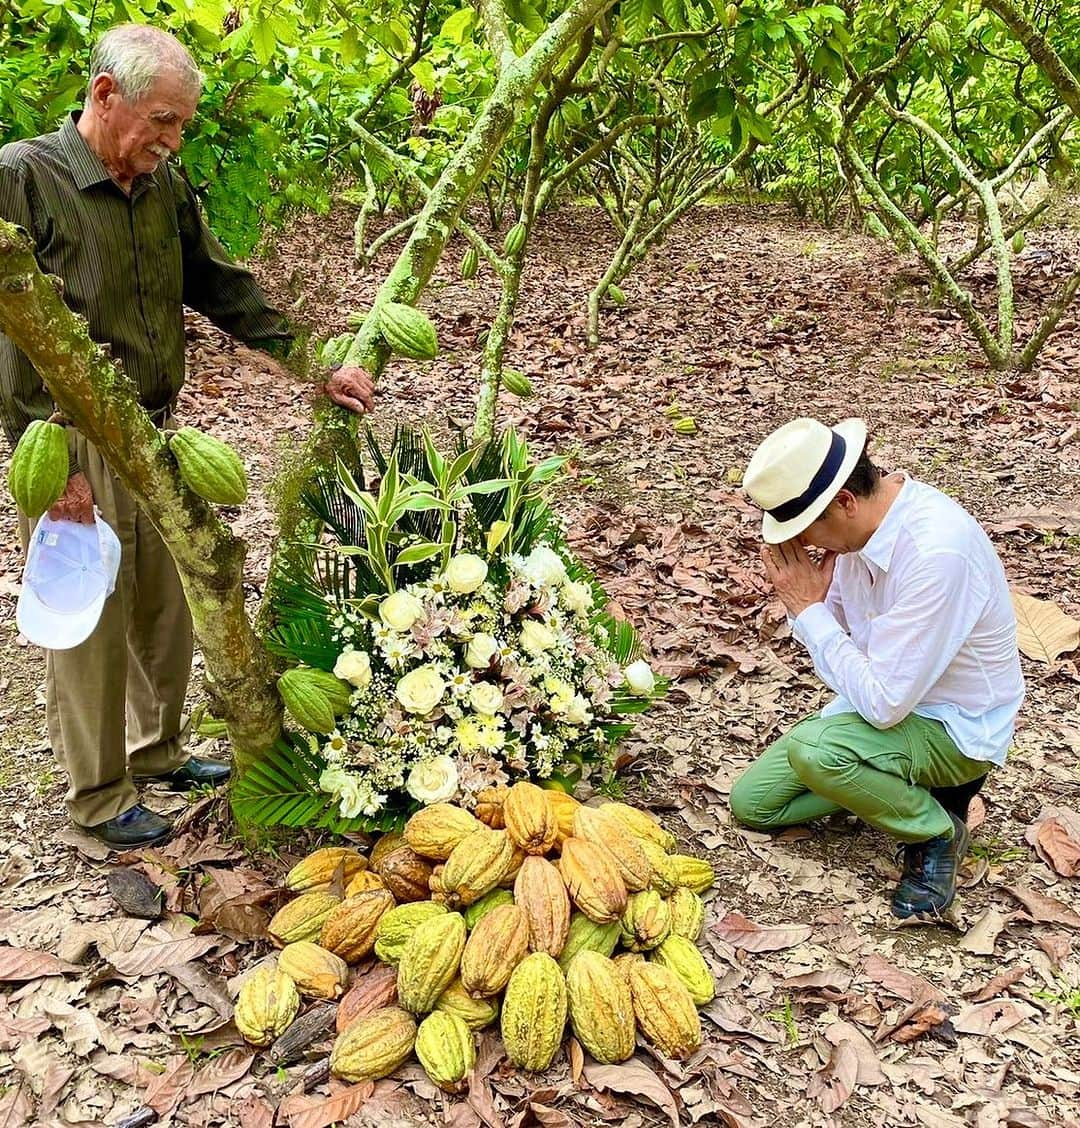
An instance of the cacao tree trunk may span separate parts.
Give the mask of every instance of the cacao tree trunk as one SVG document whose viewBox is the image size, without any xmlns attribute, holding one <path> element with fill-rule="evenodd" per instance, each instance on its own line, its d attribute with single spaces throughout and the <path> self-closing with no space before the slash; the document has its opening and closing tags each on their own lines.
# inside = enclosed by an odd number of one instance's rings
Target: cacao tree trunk
<svg viewBox="0 0 1080 1128">
<path fill-rule="evenodd" d="M 28 238 L 15 226 L 0 219 L 0 330 L 27 356 L 44 381 L 59 410 L 99 449 L 115 474 L 157 528 L 176 563 L 202 651 L 215 713 L 226 721 L 239 775 L 281 735 L 281 703 L 273 686 L 271 662 L 246 615 L 242 583 L 246 544 L 232 535 L 214 511 L 184 485 L 162 435 L 138 401 L 133 383 L 109 361 L 103 349 L 90 339 L 85 323 L 67 308 L 52 281 L 41 274 Z"/>
</svg>

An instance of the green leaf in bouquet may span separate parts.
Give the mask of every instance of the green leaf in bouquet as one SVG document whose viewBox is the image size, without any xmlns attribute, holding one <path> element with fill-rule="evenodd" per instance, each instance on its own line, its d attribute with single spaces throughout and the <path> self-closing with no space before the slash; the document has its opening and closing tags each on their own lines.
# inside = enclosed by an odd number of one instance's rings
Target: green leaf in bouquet
<svg viewBox="0 0 1080 1128">
<path fill-rule="evenodd" d="M 421 544 L 408 546 L 400 551 L 393 562 L 393 567 L 400 567 L 419 563 L 432 558 L 442 552 L 442 544 L 428 542 Z"/>
<path fill-rule="evenodd" d="M 504 520 L 497 520 L 492 523 L 487 532 L 486 537 L 486 549 L 489 556 L 493 555 L 506 538 L 511 529 L 510 523 Z"/>
</svg>

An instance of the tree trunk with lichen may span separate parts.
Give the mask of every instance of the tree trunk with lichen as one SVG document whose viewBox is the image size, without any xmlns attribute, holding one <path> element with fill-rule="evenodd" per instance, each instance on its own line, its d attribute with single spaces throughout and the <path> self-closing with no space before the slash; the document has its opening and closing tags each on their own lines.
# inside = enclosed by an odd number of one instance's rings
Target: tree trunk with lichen
<svg viewBox="0 0 1080 1128">
<path fill-rule="evenodd" d="M 27 356 L 44 381 L 56 405 L 101 452 L 115 474 L 157 528 L 174 559 L 191 611 L 195 633 L 201 646 L 215 713 L 226 721 L 239 775 L 281 735 L 282 706 L 272 684 L 272 669 L 268 656 L 245 612 L 242 582 L 246 544 L 234 536 L 211 508 L 184 485 L 162 435 L 138 401 L 135 387 L 89 336 L 85 323 L 67 308 L 52 281 L 40 272 L 29 240 L 17 227 L 0 219 L 0 330 Z"/>
</svg>

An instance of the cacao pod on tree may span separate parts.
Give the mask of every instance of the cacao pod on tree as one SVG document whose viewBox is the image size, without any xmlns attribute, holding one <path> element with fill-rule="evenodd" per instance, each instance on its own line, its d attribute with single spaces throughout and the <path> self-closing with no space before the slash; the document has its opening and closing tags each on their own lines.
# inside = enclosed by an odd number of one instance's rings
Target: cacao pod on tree
<svg viewBox="0 0 1080 1128">
<path fill-rule="evenodd" d="M 948 28 L 939 21 L 934 21 L 930 26 L 927 32 L 927 42 L 932 52 L 940 58 L 948 58 L 951 54 L 951 38 Z"/>
<path fill-rule="evenodd" d="M 9 489 L 20 511 L 33 521 L 42 516 L 64 493 L 68 482 L 70 465 L 67 438 L 64 428 L 58 424 L 41 420 L 33 420 L 18 441 L 12 456 L 8 474 Z"/>
<path fill-rule="evenodd" d="M 168 445 L 184 482 L 192 491 L 213 504 L 234 506 L 242 504 L 246 500 L 248 488 L 245 468 L 238 454 L 227 444 L 192 427 L 181 427 L 169 440 Z"/>
<path fill-rule="evenodd" d="M 312 674 L 323 672 L 299 668 L 286 670 L 278 679 L 278 691 L 286 708 L 305 731 L 326 735 L 336 728 L 335 706 L 340 702 L 340 697 L 334 698 L 327 692 L 328 686 L 324 679 L 312 678 Z"/>
<path fill-rule="evenodd" d="M 479 257 L 475 247 L 469 246 L 464 253 L 461 261 L 460 270 L 461 277 L 465 280 L 471 280 L 477 274 L 479 263 Z"/>
<path fill-rule="evenodd" d="M 512 394 L 524 398 L 530 397 L 535 393 L 532 383 L 525 374 L 515 369 L 503 368 L 501 372 L 501 381 L 506 390 Z"/>
<path fill-rule="evenodd" d="M 525 243 L 527 235 L 527 229 L 525 223 L 519 222 L 510 228 L 505 237 L 504 242 L 504 253 L 508 256 L 514 256 L 518 254 L 523 247 Z"/>
<path fill-rule="evenodd" d="M 380 308 L 380 330 L 388 345 L 395 354 L 418 360 L 433 360 L 438 354 L 437 334 L 434 324 L 424 313 L 414 307 L 402 303 L 388 302 Z"/>
</svg>

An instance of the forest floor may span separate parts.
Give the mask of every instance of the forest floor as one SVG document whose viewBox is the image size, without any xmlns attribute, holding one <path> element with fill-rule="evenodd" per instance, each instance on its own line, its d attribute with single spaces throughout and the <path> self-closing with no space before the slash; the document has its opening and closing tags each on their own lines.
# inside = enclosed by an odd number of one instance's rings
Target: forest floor
<svg viewBox="0 0 1080 1128">
<path fill-rule="evenodd" d="M 759 519 L 739 491 L 740 470 L 767 431 L 796 415 L 866 418 L 876 458 L 950 492 L 974 512 L 994 539 L 1014 587 L 1080 614 L 1080 310 L 1072 310 L 1031 375 L 994 377 L 956 317 L 932 303 L 916 269 L 878 241 L 820 228 L 780 208 L 728 206 L 696 211 L 626 284 L 627 305 L 604 310 L 600 347 L 584 347 L 584 298 L 610 248 L 610 234 L 594 210 L 568 208 L 544 222 L 529 267 L 508 363 L 530 375 L 538 395 L 500 407 L 536 448 L 575 456 L 561 499 L 572 541 L 676 684 L 630 742 L 625 795 L 658 813 L 688 851 L 709 856 L 719 872 L 702 944 L 717 976 L 718 998 L 704 1010 L 706 1046 L 683 1067 L 641 1052 L 626 1066 L 601 1068 L 571 1052 L 538 1079 L 516 1073 L 486 1039 L 469 1096 L 444 1098 L 412 1067 L 369 1089 L 296 1094 L 306 1063 L 278 1070 L 242 1046 L 229 1019 L 236 979 L 267 947 L 247 938 L 264 920 L 272 884 L 308 843 L 292 840 L 253 858 L 224 836 L 217 806 L 150 792 L 150 805 L 183 812 L 186 831 L 167 848 L 127 859 L 165 888 L 166 915 L 156 924 L 126 916 L 108 890 L 111 860 L 63 819 L 63 778 L 50 759 L 44 727 L 44 662 L 13 626 L 21 565 L 9 499 L 0 504 L 0 823 L 0 1124 L 112 1125 L 148 1106 L 164 1125 L 452 1124 L 454 1128 L 673 1124 L 994 1127 L 1075 1124 L 1080 1070 L 1080 672 L 1075 651 L 1053 666 L 1024 660 L 1028 693 L 1010 758 L 971 807 L 973 842 L 954 919 L 942 926 L 899 927 L 887 908 L 897 869 L 890 840 L 848 819 L 772 837 L 733 826 L 725 804 L 733 779 L 771 739 L 826 698 L 757 566 Z M 274 521 L 266 484 L 309 426 L 311 389 L 191 318 L 190 379 L 179 412 L 241 448 L 258 490 L 232 524 L 250 543 L 250 597 L 259 597 Z M 442 431 L 470 425 L 481 334 L 498 298 L 490 271 L 465 284 L 445 265 L 422 302 L 438 323 L 442 354 L 432 365 L 392 364 L 380 386 L 376 427 L 423 419 Z M 328 217 L 301 217 L 254 268 L 277 302 L 327 335 L 344 332 L 347 313 L 364 309 L 392 258 L 362 272 L 351 260 L 352 209 L 343 205 Z M 1050 226 L 1031 233 L 1016 266 L 1020 330 L 1028 329 L 1078 252 L 1075 230 Z M 664 409 L 675 402 L 698 423 L 696 435 L 678 435 Z M 993 279 L 989 268 L 973 271 L 967 283 L 985 306 Z M 217 909 L 228 900 L 247 909 L 227 919 Z"/>
</svg>

